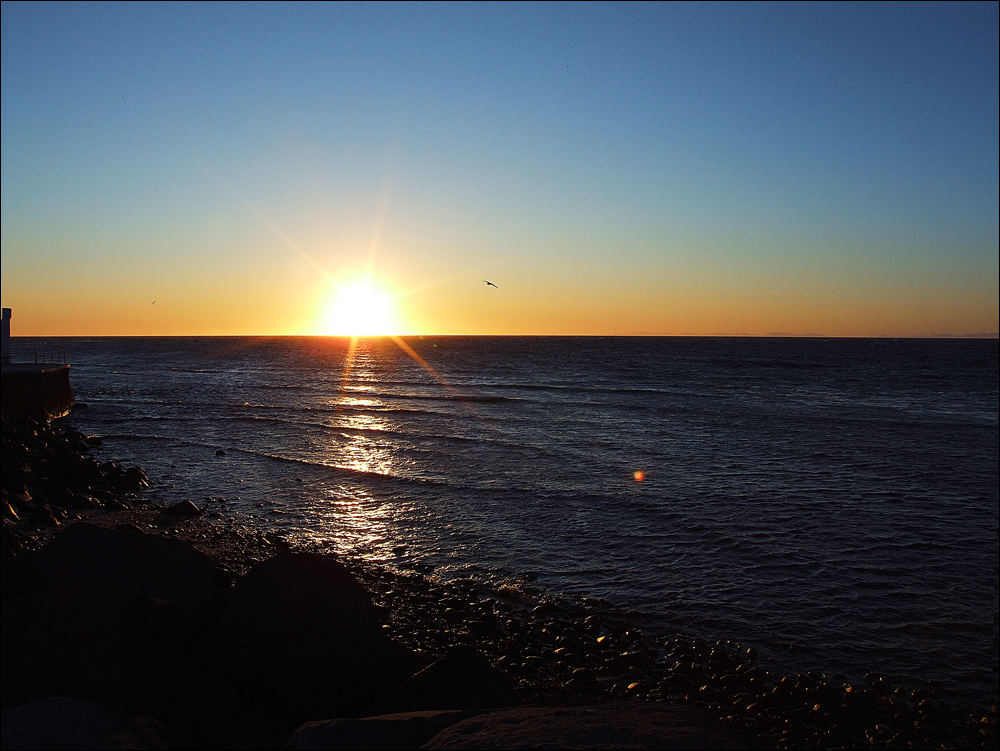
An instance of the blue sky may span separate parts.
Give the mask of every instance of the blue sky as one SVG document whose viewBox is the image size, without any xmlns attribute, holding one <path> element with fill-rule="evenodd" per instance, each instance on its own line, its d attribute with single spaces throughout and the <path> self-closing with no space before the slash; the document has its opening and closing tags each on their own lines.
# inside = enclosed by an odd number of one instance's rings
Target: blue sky
<svg viewBox="0 0 1000 751">
<path fill-rule="evenodd" d="M 998 5 L 987 4 L 48 4 L 2 4 L 2 293 L 24 333 L 320 333 L 329 299 L 367 273 L 393 299 L 402 333 L 821 333 L 833 335 L 918 335 L 998 330 L 998 89 Z M 494 277 L 502 293 L 485 298 L 480 279 Z"/>
</svg>

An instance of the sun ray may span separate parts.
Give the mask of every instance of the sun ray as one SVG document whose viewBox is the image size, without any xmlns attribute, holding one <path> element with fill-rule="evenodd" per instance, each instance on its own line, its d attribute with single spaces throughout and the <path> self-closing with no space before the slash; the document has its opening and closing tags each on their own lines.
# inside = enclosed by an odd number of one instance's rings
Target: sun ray
<svg viewBox="0 0 1000 751">
<path fill-rule="evenodd" d="M 320 273 L 324 280 L 339 288 L 340 286 L 336 279 L 325 270 L 312 256 L 285 233 L 257 207 L 252 203 L 244 199 L 245 203 L 250 209 L 278 239 L 290 249 L 296 253 L 311 266 Z"/>
<path fill-rule="evenodd" d="M 397 346 L 412 359 L 430 374 L 453 396 L 467 407 L 471 411 L 478 416 L 478 412 L 467 400 L 464 396 L 441 376 L 427 361 L 399 336 L 391 335 L 390 337 Z"/>
<path fill-rule="evenodd" d="M 387 213 L 389 200 L 392 189 L 392 181 L 387 177 L 382 186 L 380 193 L 373 230 L 372 237 L 369 248 L 368 261 L 366 269 L 365 280 L 370 281 L 374 268 L 375 260 L 378 250 Z"/>
</svg>

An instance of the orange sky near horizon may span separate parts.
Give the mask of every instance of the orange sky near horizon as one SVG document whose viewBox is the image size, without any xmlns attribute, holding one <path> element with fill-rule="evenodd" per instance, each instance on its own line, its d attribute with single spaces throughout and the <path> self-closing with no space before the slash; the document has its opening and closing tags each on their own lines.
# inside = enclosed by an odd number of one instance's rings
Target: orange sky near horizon
<svg viewBox="0 0 1000 751">
<path fill-rule="evenodd" d="M 818 294 L 814 286 L 761 300 L 749 289 L 711 290 L 677 284 L 674 289 L 636 282 L 628 294 L 606 290 L 598 283 L 578 283 L 546 291 L 546 280 L 519 279 L 490 288 L 473 276 L 445 282 L 428 282 L 423 290 L 411 293 L 383 284 L 394 325 L 389 330 L 370 333 L 413 335 L 774 335 L 853 337 L 994 334 L 996 299 L 940 296 L 933 299 L 900 293 L 873 294 L 865 291 Z M 285 272 L 284 288 L 262 283 L 255 288 L 243 280 L 234 280 L 229 290 L 210 279 L 176 288 L 124 289 L 115 297 L 98 301 L 71 281 L 53 296 L 51 284 L 46 295 L 13 295 L 13 336 L 348 335 L 333 319 L 339 292 L 333 285 L 300 270 Z"/>
</svg>

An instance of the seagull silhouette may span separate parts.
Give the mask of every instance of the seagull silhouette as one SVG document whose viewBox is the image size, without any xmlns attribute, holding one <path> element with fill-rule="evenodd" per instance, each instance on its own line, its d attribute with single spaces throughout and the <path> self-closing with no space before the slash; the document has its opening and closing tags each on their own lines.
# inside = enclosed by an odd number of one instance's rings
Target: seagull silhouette
<svg viewBox="0 0 1000 751">
<path fill-rule="evenodd" d="M 482 280 L 489 286 L 493 286 L 495 288 L 499 288 L 495 284 L 489 281 L 485 280 Z"/>
</svg>

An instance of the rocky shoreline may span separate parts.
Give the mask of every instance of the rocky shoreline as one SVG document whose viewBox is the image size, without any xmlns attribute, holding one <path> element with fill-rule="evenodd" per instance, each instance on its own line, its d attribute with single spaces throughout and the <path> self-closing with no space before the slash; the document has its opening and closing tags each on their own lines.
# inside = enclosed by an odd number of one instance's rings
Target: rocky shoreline
<svg viewBox="0 0 1000 751">
<path fill-rule="evenodd" d="M 3 416 L 3 748 L 49 747 L 85 737 L 108 748 L 529 748 L 542 745 L 553 748 L 997 748 L 997 708 L 961 708 L 936 685 L 894 686 L 886 676 L 870 674 L 864 686 L 815 673 L 780 677 L 756 664 L 754 650 L 727 643 L 642 633 L 622 614 L 601 601 L 533 600 L 517 590 L 489 590 L 472 581 L 441 582 L 311 550 L 294 550 L 278 536 L 227 531 L 188 501 L 166 509 L 151 507 L 141 496 L 147 481 L 142 471 L 93 458 L 100 441 L 66 426 Z"/>
</svg>

